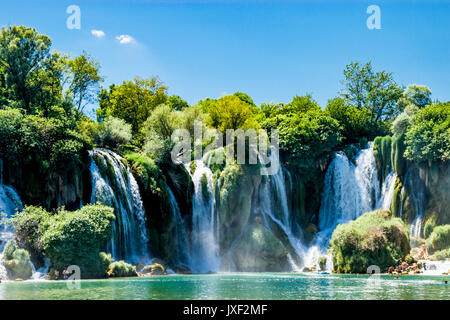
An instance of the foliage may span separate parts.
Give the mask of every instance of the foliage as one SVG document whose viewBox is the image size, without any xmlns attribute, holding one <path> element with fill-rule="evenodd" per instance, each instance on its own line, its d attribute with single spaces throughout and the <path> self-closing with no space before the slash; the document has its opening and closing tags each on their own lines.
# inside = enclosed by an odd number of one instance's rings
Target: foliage
<svg viewBox="0 0 450 320">
<path fill-rule="evenodd" d="M 312 109 L 303 114 L 277 112 L 275 116 L 266 119 L 262 125 L 266 130 L 275 129 L 279 129 L 279 140 L 281 152 L 284 156 L 285 163 L 289 166 L 293 166 L 301 169 L 308 170 L 315 167 L 316 163 L 323 158 L 331 157 L 331 153 L 339 144 L 341 140 L 341 136 L 339 132 L 339 125 L 337 121 L 329 116 L 324 111 Z"/>
<path fill-rule="evenodd" d="M 242 100 L 237 95 L 227 95 L 229 96 L 224 96 L 213 102 L 209 105 L 207 111 L 210 117 L 209 124 L 213 127 L 218 129 L 223 133 L 225 133 L 227 129 L 231 129 L 235 130 L 240 128 L 245 130 L 251 128 L 256 129 L 260 128 L 255 119 L 254 109 L 252 105 Z"/>
<path fill-rule="evenodd" d="M 104 147 L 113 148 L 117 148 L 121 145 L 130 143 L 132 138 L 132 134 L 131 125 L 125 122 L 124 120 L 110 116 L 107 116 L 105 120 L 98 125 L 97 129 L 94 134 L 94 138 L 97 145 Z"/>
<path fill-rule="evenodd" d="M 343 82 L 344 86 L 344 90 L 342 96 L 350 103 L 358 108 L 365 108 L 370 112 L 372 120 L 376 122 L 380 120 L 389 120 L 394 118 L 398 113 L 397 102 L 402 93 L 401 89 L 393 79 L 392 74 L 383 70 L 379 72 L 374 71 L 371 62 L 362 65 L 357 62 L 352 62 L 345 67 L 344 72 L 345 78 Z"/>
<path fill-rule="evenodd" d="M 97 116 L 100 121 L 108 116 L 112 116 L 123 119 L 128 123 L 132 125 L 132 131 L 135 138 L 141 138 L 141 130 L 142 126 L 155 108 L 167 100 L 166 88 L 158 79 L 154 77 L 150 79 L 142 79 L 137 77 L 132 81 L 124 81 L 120 86 L 111 85 L 109 90 L 102 89 L 99 96 L 99 109 L 97 109 Z"/>
<path fill-rule="evenodd" d="M 190 105 L 179 96 L 175 95 L 171 95 L 167 100 L 167 105 L 171 107 L 174 110 L 180 111 L 185 108 L 188 108 L 189 106 Z"/>
<path fill-rule="evenodd" d="M 109 266 L 109 269 L 107 273 L 108 277 L 134 277 L 138 275 L 136 271 L 136 267 L 129 264 L 122 260 L 111 263 Z"/>
<path fill-rule="evenodd" d="M 69 91 L 72 95 L 74 99 L 74 103 L 78 114 L 82 113 L 87 104 L 96 102 L 99 90 L 99 82 L 103 80 L 99 74 L 100 64 L 84 51 L 81 55 L 73 59 L 66 59 L 66 63 L 69 73 L 68 77 L 69 85 Z"/>
<path fill-rule="evenodd" d="M 444 261 L 450 258 L 450 248 L 448 248 L 435 252 L 430 258 L 430 260 Z"/>
<path fill-rule="evenodd" d="M 22 26 L 10 26 L 7 28 L 3 27 L 0 36 L 0 64 L 5 82 L 2 81 L 3 90 L 0 90 L 2 94 L 0 101 L 7 105 L 23 108 L 28 113 L 38 113 L 42 110 L 46 116 L 50 107 L 57 104 L 61 99 L 61 80 L 63 68 L 63 64 L 58 53 L 50 53 L 51 41 L 48 36 L 39 34 L 35 29 Z"/>
<path fill-rule="evenodd" d="M 411 125 L 406 134 L 405 145 L 406 143 L 405 157 L 409 160 L 419 163 L 430 161 L 436 161 L 445 162 L 450 159 L 450 102 L 445 103 L 439 103 L 430 105 L 418 111 L 411 121 Z"/>
<path fill-rule="evenodd" d="M 43 253 L 41 238 L 45 231 L 49 227 L 50 217 L 52 215 L 42 208 L 33 206 L 25 206 L 22 212 L 18 212 L 11 220 L 11 222 L 14 227 L 16 240 L 19 246 L 24 248 L 31 252 L 39 254 Z"/>
<path fill-rule="evenodd" d="M 16 278 L 25 279 L 29 279 L 32 274 L 32 270 L 31 266 L 29 253 L 25 249 L 21 249 L 17 247 L 13 241 L 9 241 L 5 246 L 3 253 L 3 257 L 4 263 L 7 273 L 9 279 L 18 279 Z"/>
<path fill-rule="evenodd" d="M 432 233 L 434 228 L 436 227 L 436 223 L 435 223 L 434 219 L 429 219 L 425 224 L 423 233 L 425 238 L 429 238 L 429 237 Z"/>
<path fill-rule="evenodd" d="M 104 260 L 99 258 L 100 250 L 112 236 L 112 223 L 115 218 L 112 208 L 100 205 L 87 205 L 78 210 L 70 212 L 63 208 L 58 210 L 55 214 L 51 214 L 40 208 L 32 207 L 26 207 L 22 212 L 15 215 L 13 219 L 13 224 L 17 229 L 16 236 L 19 242 L 24 244 L 28 247 L 37 250 L 43 250 L 56 269 L 63 269 L 70 265 L 76 265 L 80 266 L 83 278 L 98 277 L 105 277 L 106 270 Z"/>
<path fill-rule="evenodd" d="M 146 190 L 153 194 L 161 195 L 164 188 L 160 187 L 163 183 L 163 179 L 162 172 L 153 159 L 143 154 L 141 154 L 134 152 L 126 153 L 125 157 L 130 163 L 133 171 L 138 177 L 144 188 Z"/>
<path fill-rule="evenodd" d="M 344 139 L 343 143 L 352 143 L 359 142 L 359 138 L 364 137 L 368 137 L 372 140 L 376 134 L 383 134 L 384 127 L 378 123 L 374 123 L 372 120 L 371 113 L 366 109 L 362 108 L 358 108 L 349 104 L 342 98 L 338 97 L 329 101 L 325 109 L 328 114 L 339 122 L 341 133 Z"/>
<path fill-rule="evenodd" d="M 434 228 L 432 232 L 427 240 L 427 246 L 431 252 L 447 249 L 450 247 L 450 225 L 442 225 Z"/>
<path fill-rule="evenodd" d="M 173 112 L 171 108 L 165 104 L 161 104 L 152 112 L 151 116 L 147 119 L 143 125 L 142 133 L 145 139 L 144 151 L 151 156 L 158 162 L 164 162 L 166 163 L 171 161 L 171 151 L 174 144 L 171 139 L 171 136 L 177 125 L 177 113 Z"/>
<path fill-rule="evenodd" d="M 408 86 L 406 90 L 405 90 L 401 99 L 399 102 L 399 108 L 404 109 L 410 104 L 411 104 L 421 109 L 431 104 L 432 102 L 431 96 L 432 92 L 427 86 L 413 84 Z"/>
<path fill-rule="evenodd" d="M 379 210 L 362 215 L 356 220 L 346 224 L 338 225 L 334 231 L 330 243 L 330 251 L 332 255 L 333 263 L 335 271 L 339 273 L 366 273 L 367 269 L 370 265 L 378 265 L 383 272 L 390 266 L 400 259 L 403 259 L 410 251 L 407 226 L 398 218 L 393 218 L 388 211 L 383 210 Z"/>
</svg>

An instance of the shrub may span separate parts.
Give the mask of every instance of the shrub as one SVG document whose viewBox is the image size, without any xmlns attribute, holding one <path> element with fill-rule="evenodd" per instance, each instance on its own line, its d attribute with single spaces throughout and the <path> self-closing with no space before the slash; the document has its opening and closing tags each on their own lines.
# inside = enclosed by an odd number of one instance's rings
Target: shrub
<svg viewBox="0 0 450 320">
<path fill-rule="evenodd" d="M 429 161 L 439 161 L 444 162 L 450 159 L 450 102 L 430 105 L 422 109 L 412 118 L 411 125 L 407 131 L 405 142 L 406 146 L 405 157 L 409 160 L 419 163 Z"/>
<path fill-rule="evenodd" d="M 431 257 L 430 255 L 430 260 L 435 260 L 442 261 L 447 259 L 450 258 L 450 248 L 449 248 L 435 252 Z"/>
<path fill-rule="evenodd" d="M 425 223 L 424 230 L 424 237 L 427 238 L 430 236 L 434 229 L 436 225 L 435 221 L 431 219 L 430 219 Z"/>
<path fill-rule="evenodd" d="M 37 251 L 44 251 L 46 257 L 50 259 L 55 269 L 62 270 L 69 265 L 79 265 L 83 278 L 104 277 L 110 260 L 105 254 L 101 254 L 100 250 L 111 237 L 112 233 L 112 224 L 115 217 L 112 208 L 100 205 L 87 205 L 77 211 L 69 212 L 62 208 L 53 215 L 40 208 L 32 207 L 26 207 L 22 212 L 15 215 L 13 219 L 13 224 L 18 230 L 17 237 L 19 242 Z"/>
<path fill-rule="evenodd" d="M 116 262 L 114 262 L 109 265 L 109 269 L 107 273 L 108 276 L 113 277 L 132 277 L 137 276 L 136 267 L 129 264 L 122 260 Z"/>
<path fill-rule="evenodd" d="M 15 279 L 19 278 L 24 279 L 29 279 L 32 274 L 32 270 L 31 266 L 29 253 L 24 249 L 19 249 L 13 241 L 9 241 L 5 246 L 3 253 L 4 264 L 6 269 L 8 278 L 11 279 Z"/>
<path fill-rule="evenodd" d="M 339 225 L 333 233 L 330 243 L 330 252 L 332 256 L 335 271 L 339 273 L 365 273 L 370 265 L 378 265 L 383 272 L 401 258 L 402 259 L 408 254 L 410 250 L 407 227 L 399 218 L 393 218 L 389 212 L 384 210 L 379 210 L 362 215 L 356 220 L 347 224 Z"/>
<path fill-rule="evenodd" d="M 132 137 L 132 132 L 131 125 L 126 123 L 124 120 L 118 118 L 108 117 L 99 125 L 97 130 L 94 135 L 95 143 L 103 147 L 116 148 L 123 144 L 127 144 L 131 141 Z"/>
<path fill-rule="evenodd" d="M 427 247 L 433 252 L 445 249 L 448 249 L 450 246 L 450 225 L 441 225 L 443 226 L 439 226 L 435 227 L 427 240 Z"/>
</svg>

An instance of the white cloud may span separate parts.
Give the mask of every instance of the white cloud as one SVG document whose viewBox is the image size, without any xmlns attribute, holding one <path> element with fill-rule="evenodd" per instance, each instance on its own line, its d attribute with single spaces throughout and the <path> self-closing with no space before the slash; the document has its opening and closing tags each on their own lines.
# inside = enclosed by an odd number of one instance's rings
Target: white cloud
<svg viewBox="0 0 450 320">
<path fill-rule="evenodd" d="M 117 41 L 118 39 L 120 43 L 121 44 L 126 44 L 135 42 L 135 39 L 129 35 L 123 34 L 124 35 L 116 36 Z"/>
<path fill-rule="evenodd" d="M 105 35 L 104 31 L 100 30 L 94 30 L 96 29 L 92 30 L 91 29 L 91 34 L 98 38 L 103 38 Z"/>
</svg>

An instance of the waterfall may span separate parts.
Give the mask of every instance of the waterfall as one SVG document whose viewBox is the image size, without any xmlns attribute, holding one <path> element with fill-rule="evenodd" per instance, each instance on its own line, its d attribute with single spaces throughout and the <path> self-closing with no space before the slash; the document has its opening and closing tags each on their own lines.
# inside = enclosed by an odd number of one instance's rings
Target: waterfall
<svg viewBox="0 0 450 320">
<path fill-rule="evenodd" d="M 188 266 L 190 265 L 189 244 L 188 234 L 187 234 L 184 223 L 178 204 L 174 195 L 169 186 L 167 188 L 169 195 L 172 212 L 172 216 L 174 224 L 174 231 L 173 235 L 175 243 L 175 251 L 174 255 L 177 263 L 182 264 Z"/>
<path fill-rule="evenodd" d="M 268 220 L 269 219 L 278 225 L 283 230 L 296 254 L 300 257 L 304 255 L 304 247 L 298 234 L 294 231 L 301 229 L 292 221 L 289 209 L 286 186 L 286 176 L 289 181 L 292 189 L 292 179 L 289 171 L 282 167 L 279 161 L 279 155 L 275 152 L 270 152 L 270 163 L 275 163 L 277 160 L 280 164 L 279 169 L 274 175 L 263 175 L 268 178 L 268 182 L 263 184 L 263 185 L 258 192 L 258 209 L 262 211 L 265 227 L 269 230 L 271 230 Z M 299 268 L 295 263 L 293 257 L 289 254 L 288 259 L 294 272 Z M 265 167 L 262 167 L 263 172 L 267 173 Z"/>
<path fill-rule="evenodd" d="M 21 211 L 23 208 L 22 202 L 19 196 L 13 187 L 5 185 L 3 185 L 3 162 L 0 158 L 0 277 L 7 280 L 7 275 L 6 270 L 3 264 L 3 249 L 7 242 L 14 239 L 14 231 L 13 227 L 7 224 L 6 220 L 14 215 L 17 211 Z"/>
<path fill-rule="evenodd" d="M 409 168 L 405 176 L 405 185 L 408 191 L 409 202 L 412 206 L 413 214 L 413 220 L 410 227 L 410 235 L 417 238 L 421 237 L 422 231 L 422 219 L 426 208 L 425 195 L 425 187 L 424 183 L 421 179 L 417 171 Z"/>
<path fill-rule="evenodd" d="M 196 160 L 196 165 L 195 172 L 191 175 L 194 187 L 192 227 L 191 260 L 191 270 L 198 273 L 202 273 L 218 271 L 220 264 L 220 259 L 218 253 L 218 234 L 214 229 L 219 223 L 215 208 L 214 187 L 211 170 L 206 166 L 202 160 Z M 187 169 L 189 173 L 190 164 L 187 164 Z M 208 190 L 203 190 L 204 185 Z"/>
<path fill-rule="evenodd" d="M 397 178 L 397 175 L 393 170 L 386 178 L 382 185 L 380 198 L 379 196 L 377 207 L 380 208 L 388 210 L 390 209 L 390 207 L 394 191 L 395 182 Z"/>
<path fill-rule="evenodd" d="M 316 234 L 306 255 L 306 265 L 310 266 L 317 265 L 318 259 L 320 255 L 325 255 L 332 234 L 337 225 L 349 222 L 356 219 L 363 214 L 380 208 L 389 209 L 390 206 L 396 178 L 396 174 L 392 172 L 387 176 L 380 189 L 380 184 L 375 159 L 373 155 L 373 142 L 370 142 L 367 149 L 363 149 L 355 156 L 354 163 L 348 159 L 346 155 L 342 152 L 338 152 L 328 167 L 325 177 L 321 203 L 319 214 L 319 227 L 320 231 Z"/>
<path fill-rule="evenodd" d="M 137 183 L 131 172 L 130 168 L 124 164 L 121 157 L 108 149 L 96 149 L 90 152 L 91 160 L 91 164 L 90 168 L 92 180 L 92 186 L 91 203 L 99 203 L 113 207 L 116 219 L 113 229 L 113 235 L 108 247 L 108 251 L 110 251 L 115 259 L 124 259 L 131 262 L 142 262 L 148 260 L 148 237 L 147 233 L 145 212 Z"/>
</svg>

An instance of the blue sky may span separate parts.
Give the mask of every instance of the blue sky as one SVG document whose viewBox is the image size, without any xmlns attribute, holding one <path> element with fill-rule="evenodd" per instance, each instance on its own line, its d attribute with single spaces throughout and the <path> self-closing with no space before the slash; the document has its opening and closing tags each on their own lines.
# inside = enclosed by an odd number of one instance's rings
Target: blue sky
<svg viewBox="0 0 450 320">
<path fill-rule="evenodd" d="M 169 88 L 169 93 L 179 95 L 192 104 L 205 97 L 217 97 L 239 91 L 248 93 L 258 105 L 263 102 L 289 102 L 294 95 L 310 93 L 322 106 L 339 91 L 343 68 L 351 61 L 365 62 L 371 60 L 376 68 L 393 72 L 396 82 L 405 85 L 413 83 L 428 85 L 433 92 L 433 98 L 443 101 L 450 101 L 450 1 L 256 1 L 178 1 L 60 0 L 1 0 L 0 25 L 21 24 L 34 27 L 52 38 L 54 49 L 76 55 L 85 50 L 101 63 L 106 86 L 139 76 L 146 77 L 157 75 Z M 381 10 L 381 30 L 369 30 L 366 25 L 367 6 L 377 4 Z M 81 30 L 68 30 L 66 8 L 73 3 L 81 8 Z M 129 34 L 134 41 L 122 44 L 116 37 Z M 105 35 L 100 38 L 93 35 L 91 30 L 102 30 Z"/>
</svg>

